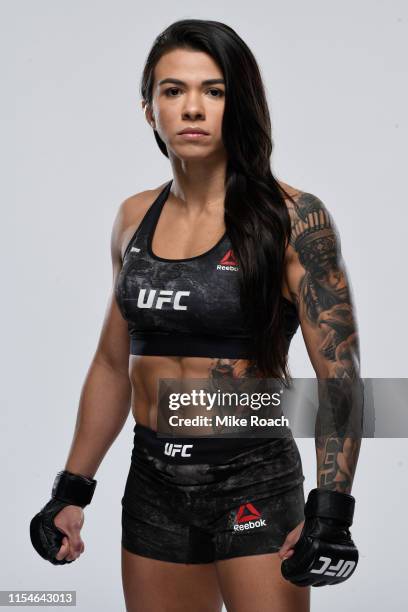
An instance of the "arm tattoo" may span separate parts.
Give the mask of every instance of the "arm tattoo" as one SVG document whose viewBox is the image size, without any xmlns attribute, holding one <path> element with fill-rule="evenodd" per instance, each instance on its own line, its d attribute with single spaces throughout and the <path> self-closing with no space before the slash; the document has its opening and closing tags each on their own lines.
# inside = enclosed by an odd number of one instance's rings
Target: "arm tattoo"
<svg viewBox="0 0 408 612">
<path fill-rule="evenodd" d="M 319 408 L 316 424 L 317 481 L 319 487 L 350 493 L 361 442 L 360 433 L 362 401 L 362 394 L 354 392 L 360 390 L 359 365 L 360 358 L 358 336 L 346 274 L 342 261 L 339 237 L 332 218 L 320 199 L 310 193 L 302 193 L 289 210 L 292 228 L 290 244 L 296 252 L 305 272 L 299 282 L 295 303 L 301 316 L 316 330 L 318 339 L 318 358 L 328 375 L 328 379 L 319 379 Z M 354 437 L 346 437 L 351 429 Z"/>
<path fill-rule="evenodd" d="M 319 438 L 319 444 L 316 445 L 316 452 L 318 461 L 317 470 L 317 486 L 320 488 L 331 489 L 346 493 L 350 493 L 360 449 L 361 441 L 348 437 L 344 438 L 336 437 L 335 431 L 331 436 Z"/>
</svg>

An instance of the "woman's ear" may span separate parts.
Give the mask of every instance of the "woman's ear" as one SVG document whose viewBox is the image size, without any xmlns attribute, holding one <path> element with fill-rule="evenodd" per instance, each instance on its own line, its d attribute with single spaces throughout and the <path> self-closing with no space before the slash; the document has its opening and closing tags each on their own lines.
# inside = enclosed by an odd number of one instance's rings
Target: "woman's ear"
<svg viewBox="0 0 408 612">
<path fill-rule="evenodd" d="M 147 101 L 143 100 L 141 102 L 142 109 L 144 112 L 146 120 L 153 129 L 155 129 L 155 121 L 152 109 L 150 105 Z"/>
</svg>

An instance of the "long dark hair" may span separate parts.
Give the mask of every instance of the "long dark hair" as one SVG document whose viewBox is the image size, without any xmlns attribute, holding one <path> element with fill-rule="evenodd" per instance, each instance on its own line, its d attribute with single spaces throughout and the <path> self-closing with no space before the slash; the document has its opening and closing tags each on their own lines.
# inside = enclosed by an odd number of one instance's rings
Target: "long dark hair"
<svg viewBox="0 0 408 612">
<path fill-rule="evenodd" d="M 270 160 L 273 146 L 270 117 L 260 71 L 254 56 L 249 48 L 233 29 L 223 23 L 211 20 L 185 19 L 174 22 L 156 37 L 145 64 L 140 87 L 142 98 L 151 105 L 155 65 L 164 54 L 174 49 L 183 48 L 205 52 L 212 57 L 222 71 L 225 82 L 226 92 L 222 129 L 222 140 L 227 153 L 227 161 L 224 208 L 226 229 L 241 271 L 241 306 L 244 317 L 253 339 L 255 353 L 253 362 L 263 376 L 278 378 L 284 382 L 290 380 L 287 358 L 287 340 L 284 333 L 283 304 L 281 291 L 285 250 L 290 237 L 290 219 L 283 195 L 291 199 L 271 173 Z M 155 129 L 154 135 L 161 152 L 169 158 L 166 146 Z"/>
</svg>

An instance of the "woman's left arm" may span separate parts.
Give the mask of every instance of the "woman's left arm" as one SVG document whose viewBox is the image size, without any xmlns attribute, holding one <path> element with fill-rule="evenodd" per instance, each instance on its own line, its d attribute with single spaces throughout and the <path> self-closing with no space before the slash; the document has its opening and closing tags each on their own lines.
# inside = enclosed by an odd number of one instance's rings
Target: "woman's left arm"
<svg viewBox="0 0 408 612">
<path fill-rule="evenodd" d="M 362 401 L 360 371 L 359 339 L 351 289 L 341 252 L 340 239 L 332 217 L 321 200 L 311 193 L 301 193 L 288 206 L 292 226 L 290 242 L 286 250 L 285 265 L 285 280 L 293 301 L 297 308 L 302 332 L 310 359 L 318 380 L 319 405 L 315 433 L 317 468 L 317 487 L 350 494 L 361 443 Z"/>
</svg>

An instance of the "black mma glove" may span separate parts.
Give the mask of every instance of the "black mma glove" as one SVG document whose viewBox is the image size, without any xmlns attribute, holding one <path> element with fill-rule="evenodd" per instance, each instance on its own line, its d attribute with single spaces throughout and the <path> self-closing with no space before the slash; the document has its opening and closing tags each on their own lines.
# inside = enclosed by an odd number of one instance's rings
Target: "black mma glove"
<svg viewBox="0 0 408 612">
<path fill-rule="evenodd" d="M 291 557 L 283 561 L 281 565 L 282 576 L 297 586 L 320 586 L 337 584 L 346 580 L 352 575 L 357 565 L 359 555 L 351 536 L 349 529 L 353 521 L 355 501 L 354 497 L 348 494 L 330 490 L 316 488 L 310 491 L 305 507 L 305 522 L 299 539 L 293 548 L 294 552 Z"/>
<path fill-rule="evenodd" d="M 58 473 L 54 481 L 52 489 L 51 498 L 38 514 L 33 517 L 30 523 L 30 536 L 33 546 L 38 553 L 45 559 L 56 565 L 69 563 L 73 562 L 63 559 L 58 561 L 55 557 L 61 546 L 64 535 L 54 524 L 54 518 L 65 506 L 72 505 L 79 506 L 83 508 L 91 502 L 97 481 L 90 478 L 63 470 Z"/>
</svg>

